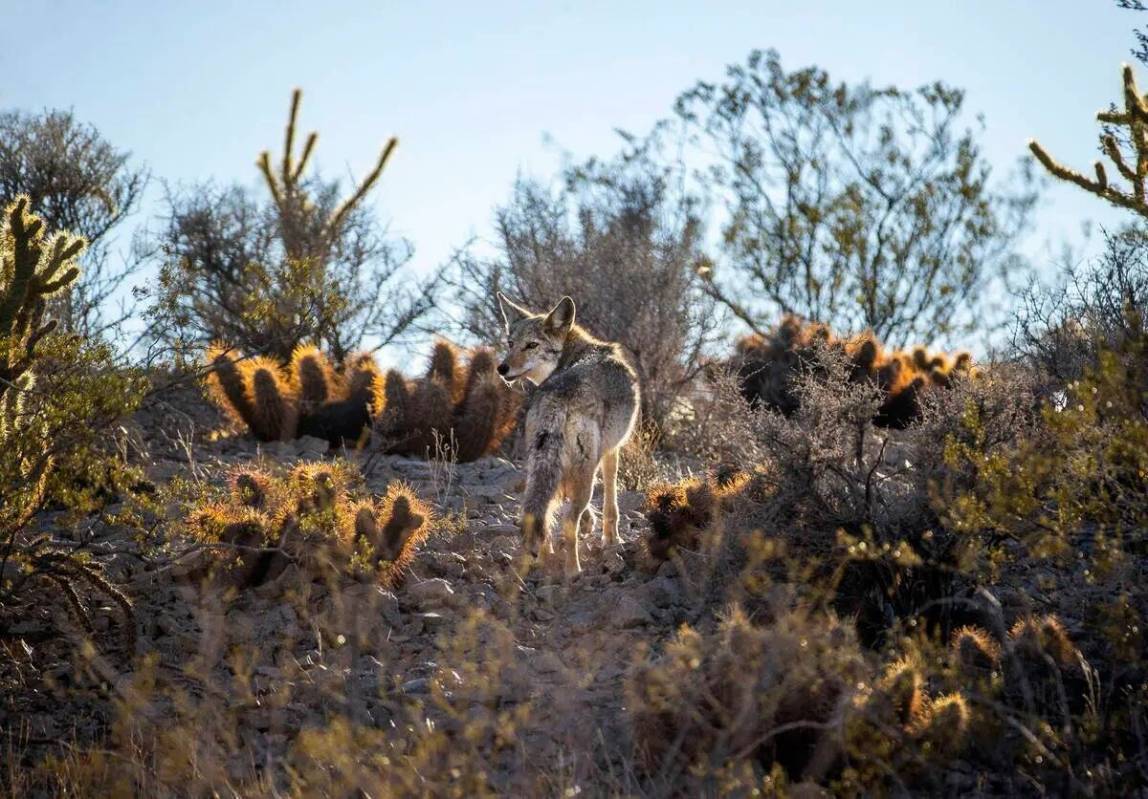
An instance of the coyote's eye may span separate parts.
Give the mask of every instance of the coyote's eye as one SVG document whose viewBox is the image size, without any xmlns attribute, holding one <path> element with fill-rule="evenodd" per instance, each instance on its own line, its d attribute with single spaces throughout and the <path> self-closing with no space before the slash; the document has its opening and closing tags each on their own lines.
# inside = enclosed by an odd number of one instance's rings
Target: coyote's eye
<svg viewBox="0 0 1148 799">
<path fill-rule="evenodd" d="M 529 342 L 522 348 L 525 350 L 530 350 L 535 348 L 538 346 L 538 342 Z"/>
</svg>

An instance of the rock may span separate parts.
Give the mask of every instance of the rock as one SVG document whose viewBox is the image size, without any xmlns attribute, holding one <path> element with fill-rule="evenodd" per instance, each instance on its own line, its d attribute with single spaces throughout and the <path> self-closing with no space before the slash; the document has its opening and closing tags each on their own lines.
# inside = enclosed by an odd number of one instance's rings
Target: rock
<svg viewBox="0 0 1148 799">
<path fill-rule="evenodd" d="M 533 658 L 533 665 L 536 671 L 543 674 L 563 673 L 565 667 L 557 653 L 550 651 L 543 651 Z"/>
<path fill-rule="evenodd" d="M 293 442 L 296 455 L 300 457 L 309 458 L 316 458 L 325 455 L 329 450 L 330 446 L 328 440 L 306 435 L 297 439 Z"/>
<path fill-rule="evenodd" d="M 448 621 L 448 617 L 436 612 L 416 613 L 412 618 L 412 624 L 418 627 L 421 632 L 425 632 L 433 634 L 439 631 L 445 626 Z"/>
<path fill-rule="evenodd" d="M 380 589 L 378 593 L 377 601 L 379 612 L 388 623 L 393 627 L 399 627 L 403 622 L 403 618 L 400 612 L 398 599 L 392 592 Z"/>
<path fill-rule="evenodd" d="M 789 796 L 793 799 L 821 799 L 829 797 L 830 793 L 814 782 L 810 781 L 806 781 L 791 785 L 789 792 Z"/>
<path fill-rule="evenodd" d="M 490 536 L 517 536 L 519 533 L 519 526 L 512 524 L 490 524 L 480 531 L 482 534 Z"/>
<path fill-rule="evenodd" d="M 609 616 L 609 621 L 612 626 L 619 629 L 629 629 L 650 624 L 652 620 L 650 613 L 632 596 L 624 594 L 614 606 Z"/>
<path fill-rule="evenodd" d="M 422 610 L 433 610 L 457 607 L 459 598 L 447 580 L 440 578 L 432 578 L 419 581 L 408 586 L 405 592 L 406 598 Z"/>
<path fill-rule="evenodd" d="M 445 578 L 460 579 L 465 575 L 467 560 L 462 554 L 455 552 L 428 552 L 423 555 L 421 562 L 431 574 Z"/>
<path fill-rule="evenodd" d="M 491 557 L 494 562 L 501 565 L 507 565 L 512 564 L 518 550 L 518 543 L 517 539 L 506 535 L 497 537 L 492 541 L 490 547 Z"/>
<path fill-rule="evenodd" d="M 621 550 L 616 546 L 612 546 L 605 549 L 602 554 L 602 571 L 607 574 L 614 576 L 621 574 L 626 568 L 626 564 Z"/>
<path fill-rule="evenodd" d="M 546 605 L 553 605 L 562 595 L 564 587 L 557 584 L 547 584 L 536 588 L 535 595 L 539 601 Z"/>
<path fill-rule="evenodd" d="M 423 695 L 429 693 L 430 680 L 425 677 L 419 677 L 408 681 L 402 684 L 400 688 L 400 692 L 405 695 Z"/>
<path fill-rule="evenodd" d="M 293 442 L 276 441 L 274 442 L 261 442 L 256 445 L 257 450 L 260 450 L 268 457 L 275 460 L 289 460 L 295 457 L 296 451 Z"/>
<path fill-rule="evenodd" d="M 639 589 L 643 604 L 658 608 L 668 608 L 685 603 L 686 598 L 681 581 L 674 576 L 658 576 L 648 582 Z"/>
<path fill-rule="evenodd" d="M 644 507 L 646 497 L 644 493 L 639 491 L 623 491 L 618 494 L 618 505 L 621 513 L 626 514 L 637 511 Z"/>
</svg>

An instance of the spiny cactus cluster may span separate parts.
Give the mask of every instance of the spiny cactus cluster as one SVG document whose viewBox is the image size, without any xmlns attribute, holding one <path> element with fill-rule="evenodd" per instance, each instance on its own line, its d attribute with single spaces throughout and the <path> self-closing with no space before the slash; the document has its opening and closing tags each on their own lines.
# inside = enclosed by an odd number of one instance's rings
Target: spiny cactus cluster
<svg viewBox="0 0 1148 799">
<path fill-rule="evenodd" d="M 954 630 L 949 641 L 949 660 L 953 668 L 950 677 L 933 679 L 941 690 L 936 697 L 930 697 L 925 688 L 926 679 L 921 665 L 913 658 L 904 658 L 889 665 L 877 686 L 878 701 L 887 704 L 907 732 L 929 743 L 934 751 L 954 752 L 964 742 L 973 716 L 966 695 L 996 698 L 1004 704 L 1053 721 L 1063 721 L 1082 710 L 1088 699 L 1088 666 L 1056 616 L 1019 618 L 1003 641 L 998 642 L 987 631 L 971 625 Z"/>
<path fill-rule="evenodd" d="M 372 436 L 377 447 L 384 452 L 422 457 L 436 454 L 437 449 L 449 447 L 460 462 L 471 461 L 495 451 L 516 424 L 519 399 L 496 374 L 493 353 L 484 349 L 473 350 L 465 363 L 458 348 L 442 340 L 435 345 L 427 375 L 413 381 L 394 369 L 382 374 L 369 354 L 354 355 L 339 373 L 315 347 L 298 347 L 285 370 L 266 357 L 237 358 L 220 346 L 209 351 L 209 391 L 214 400 L 261 441 L 288 440 L 305 435 L 323 438 L 335 445 L 363 446 Z"/>
<path fill-rule="evenodd" d="M 823 324 L 805 322 L 795 316 L 786 316 L 767 338 L 753 333 L 739 341 L 731 364 L 738 374 L 743 396 L 752 404 L 774 409 L 788 415 L 793 413 L 800 407 L 794 380 L 801 371 L 817 369 L 824 350 L 842 352 L 848 360 L 851 381 L 872 380 L 881 390 L 885 398 L 874 420 L 880 427 L 904 428 L 919 415 L 920 395 L 931 388 L 948 386 L 957 378 L 975 374 L 969 353 L 963 352 L 953 356 L 943 353 L 933 353 L 920 346 L 907 351 L 887 350 L 869 333 L 845 339 L 838 338 Z"/>
<path fill-rule="evenodd" d="M 647 551 L 656 561 L 668 560 L 678 550 L 698 550 L 703 544 L 703 535 L 711 529 L 724 503 L 739 494 L 750 480 L 749 474 L 733 469 L 721 469 L 703 478 L 694 477 L 679 482 L 655 485 L 647 492 L 645 512 L 651 528 L 646 540 Z"/>
<path fill-rule="evenodd" d="M 869 746 L 879 736 L 887 737 L 893 746 L 904 746 L 907 742 L 923 745 L 927 754 L 956 755 L 966 742 L 972 718 L 972 711 L 966 695 L 960 690 L 947 691 L 931 696 L 926 689 L 926 676 L 921 665 L 913 657 L 902 657 L 887 664 L 869 691 L 863 694 L 864 701 L 858 703 L 858 723 L 851 728 L 850 748 Z"/>
<path fill-rule="evenodd" d="M 454 450 L 457 461 L 468 462 L 494 452 L 514 429 L 520 405 L 519 395 L 510 390 L 497 375 L 494 354 L 488 349 L 473 350 L 464 365 L 459 348 L 441 339 L 435 344 L 427 374 L 412 381 L 393 369 L 386 374 L 381 391 L 376 392 L 374 411 L 374 432 L 383 451 L 417 457 L 429 457 L 446 441 Z"/>
<path fill-rule="evenodd" d="M 258 440 L 267 442 L 290 440 L 304 434 L 327 439 L 335 445 L 360 443 L 366 435 L 370 420 L 368 411 L 379 374 L 373 359 L 365 354 L 352 357 L 341 372 L 335 371 L 323 354 L 313 347 L 298 347 L 286 369 L 267 357 L 239 358 L 221 345 L 208 350 L 209 373 L 207 379 L 210 397 L 234 419 L 244 424 Z"/>
<path fill-rule="evenodd" d="M 242 589 L 264 584 L 279 576 L 290 563 L 311 578 L 336 578 L 344 575 L 373 579 L 389 587 L 399 581 L 421 542 L 428 534 L 432 519 L 428 506 L 404 483 L 391 483 L 382 498 L 365 498 L 357 487 L 358 475 L 349 465 L 338 463 L 304 464 L 279 477 L 257 469 L 241 469 L 232 474 L 228 498 L 193 510 L 187 522 L 195 538 L 209 546 L 211 577 Z"/>
<path fill-rule="evenodd" d="M 57 327 L 57 320 L 44 318 L 47 302 L 51 297 L 68 288 L 78 279 L 79 270 L 75 263 L 87 244 L 83 238 L 62 231 L 47 236 L 42 219 L 31 212 L 29 197 L 19 196 L 6 207 L 0 226 L 0 439 L 13 430 L 21 413 L 22 398 L 34 385 L 33 365 L 38 344 Z"/>
</svg>

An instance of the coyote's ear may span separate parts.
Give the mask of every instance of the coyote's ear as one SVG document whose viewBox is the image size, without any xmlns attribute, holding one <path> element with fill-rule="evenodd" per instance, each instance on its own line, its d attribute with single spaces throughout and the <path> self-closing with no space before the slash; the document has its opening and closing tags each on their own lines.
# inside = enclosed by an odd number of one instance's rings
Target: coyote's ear
<svg viewBox="0 0 1148 799">
<path fill-rule="evenodd" d="M 573 325 L 575 317 L 575 302 L 568 296 L 564 296 L 550 312 L 544 320 L 544 328 L 550 335 L 565 335 Z"/>
<path fill-rule="evenodd" d="M 504 324 L 508 327 L 515 322 L 533 315 L 526 309 L 517 305 L 510 300 L 501 292 L 496 292 L 496 296 L 498 301 L 500 310 L 504 320 Z"/>
</svg>

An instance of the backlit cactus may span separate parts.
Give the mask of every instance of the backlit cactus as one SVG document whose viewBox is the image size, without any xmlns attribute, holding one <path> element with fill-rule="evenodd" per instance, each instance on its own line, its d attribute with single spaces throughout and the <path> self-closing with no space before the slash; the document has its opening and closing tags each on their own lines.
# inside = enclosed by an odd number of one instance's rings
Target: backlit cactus
<svg viewBox="0 0 1148 799">
<path fill-rule="evenodd" d="M 329 463 L 308 463 L 276 475 L 253 469 L 238 470 L 232 477 L 228 497 L 194 509 L 187 518 L 187 527 L 194 537 L 209 546 L 210 557 L 205 571 L 198 573 L 214 582 L 242 589 L 262 585 L 281 575 L 290 563 L 309 580 L 370 579 L 389 587 L 400 581 L 433 523 L 433 512 L 406 484 L 394 483 L 377 499 L 364 497 L 357 472 L 347 463 L 337 461 Z"/>
<path fill-rule="evenodd" d="M 437 342 L 426 377 L 412 381 L 393 369 L 383 375 L 369 354 L 352 355 L 340 375 L 320 352 L 313 347 L 298 348 L 286 369 L 267 358 L 240 358 L 220 345 L 208 351 L 208 394 L 235 422 L 243 424 L 260 442 L 282 441 L 306 435 L 325 439 L 335 446 L 362 447 L 371 438 L 383 452 L 421 457 L 433 457 L 451 453 L 440 450 L 453 448 L 453 457 L 460 461 L 470 461 L 494 452 L 515 427 L 520 400 L 495 373 L 493 355 L 487 350 L 475 350 L 464 363 L 457 348 L 447 342 Z"/>
<path fill-rule="evenodd" d="M 817 370 L 823 349 L 840 352 L 847 358 L 850 380 L 872 380 L 885 396 L 874 420 L 879 427 L 904 428 L 920 415 L 921 395 L 932 388 L 949 386 L 957 377 L 974 375 L 971 358 L 967 352 L 951 356 L 944 353 L 934 353 L 923 347 L 916 347 L 909 351 L 885 350 L 870 332 L 848 339 L 837 338 L 824 324 L 805 322 L 793 316 L 786 316 L 768 337 L 754 334 L 738 342 L 731 365 L 738 374 L 743 396 L 752 404 L 792 414 L 800 407 L 796 391 L 796 378 L 804 371 Z"/>
<path fill-rule="evenodd" d="M 57 320 L 44 318 L 48 299 L 72 286 L 80 275 L 76 262 L 87 244 L 83 238 L 64 232 L 47 235 L 42 220 L 31 211 L 29 197 L 19 196 L 6 207 L 0 226 L 0 407 L 5 413 L 0 432 L 14 429 L 21 402 L 17 395 L 30 387 L 31 373 L 38 344 L 57 327 Z"/>
</svg>

